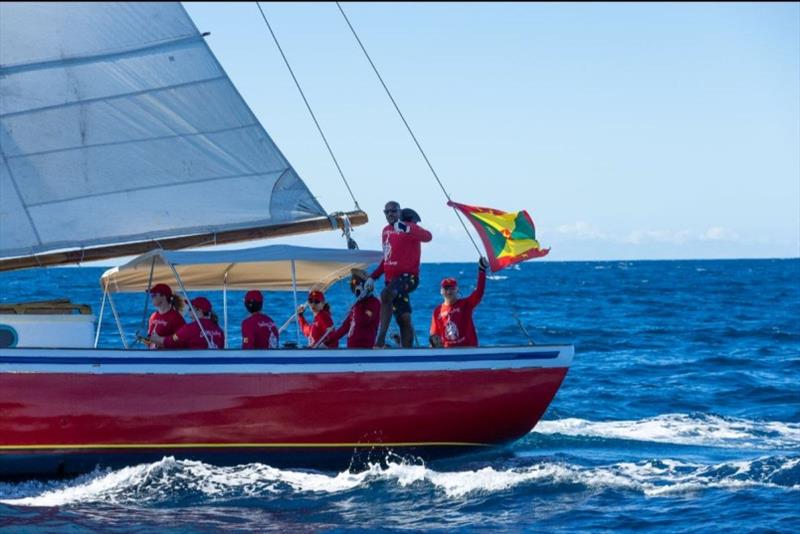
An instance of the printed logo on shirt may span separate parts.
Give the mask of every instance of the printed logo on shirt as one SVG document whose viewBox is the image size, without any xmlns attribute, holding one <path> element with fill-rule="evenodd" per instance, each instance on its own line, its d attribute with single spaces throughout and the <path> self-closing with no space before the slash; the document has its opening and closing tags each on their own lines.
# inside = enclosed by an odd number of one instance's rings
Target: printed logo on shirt
<svg viewBox="0 0 800 534">
<path fill-rule="evenodd" d="M 453 321 L 448 321 L 445 325 L 445 338 L 450 341 L 456 341 L 459 337 L 459 331 L 457 326 Z"/>
<path fill-rule="evenodd" d="M 391 261 L 392 248 L 391 244 L 387 241 L 383 244 L 384 263 L 387 264 L 394 265 L 396 262 Z"/>
<path fill-rule="evenodd" d="M 217 338 L 221 338 L 222 337 L 222 333 L 217 331 L 206 331 L 214 348 L 221 348 L 221 344 L 219 343 Z"/>
</svg>

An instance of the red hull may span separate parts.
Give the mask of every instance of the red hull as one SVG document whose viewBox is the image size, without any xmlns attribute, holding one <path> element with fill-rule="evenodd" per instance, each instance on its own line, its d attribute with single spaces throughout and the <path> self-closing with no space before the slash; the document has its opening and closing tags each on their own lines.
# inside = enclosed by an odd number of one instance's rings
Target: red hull
<svg viewBox="0 0 800 534">
<path fill-rule="evenodd" d="M 95 464 L 116 465 L 167 455 L 185 458 L 227 457 L 224 463 L 262 459 L 271 463 L 277 453 L 294 457 L 287 465 L 318 465 L 318 456 L 336 454 L 349 459 L 354 451 L 374 448 L 411 451 L 423 457 L 445 454 L 509 442 L 528 433 L 543 415 L 567 373 L 567 366 L 490 369 L 322 372 L 228 373 L 110 372 L 103 365 L 96 371 L 0 372 L 0 477 L 57 471 L 71 473 L 93 468 Z"/>
<path fill-rule="evenodd" d="M 260 443 L 270 446 L 301 444 L 317 445 L 399 443 L 437 443 L 494 444 L 518 438 L 529 431 L 545 411 L 565 376 L 566 368 L 485 371 L 429 372 L 388 373 L 297 374 L 277 375 L 122 375 L 8 374 L 0 376 L 0 389 L 3 393 L 1 445 L 5 451 L 20 444 L 30 449 L 53 450 L 57 445 L 78 446 L 171 444 L 178 448 L 182 445 Z"/>
</svg>

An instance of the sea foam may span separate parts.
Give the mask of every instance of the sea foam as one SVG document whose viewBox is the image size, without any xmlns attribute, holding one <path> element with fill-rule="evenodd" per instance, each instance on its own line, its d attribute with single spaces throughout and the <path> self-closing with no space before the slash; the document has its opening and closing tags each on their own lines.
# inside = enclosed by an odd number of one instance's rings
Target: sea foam
<svg viewBox="0 0 800 534">
<path fill-rule="evenodd" d="M 119 504 L 155 505 L 190 499 L 201 502 L 223 502 L 227 500 L 303 494 L 330 495 L 366 490 L 375 484 L 388 484 L 417 491 L 426 486 L 448 498 L 460 499 L 506 491 L 526 485 L 558 489 L 565 486 L 594 490 L 612 489 L 656 496 L 702 491 L 715 488 L 732 490 L 749 487 L 770 487 L 793 491 L 800 490 L 800 457 L 781 456 L 711 464 L 702 464 L 670 459 L 624 462 L 598 466 L 585 466 L 561 462 L 541 461 L 529 466 L 502 470 L 489 466 L 480 469 L 447 472 L 433 470 L 423 465 L 392 463 L 383 468 L 376 464 L 359 473 L 344 472 L 333 474 L 278 469 L 258 463 L 229 467 L 218 467 L 198 462 L 165 458 L 158 462 L 129 467 L 114 471 L 98 471 L 71 481 L 0 484 L 0 503 L 17 506 L 50 507 L 101 502 Z"/>
<path fill-rule="evenodd" d="M 555 434 L 656 442 L 663 443 L 731 448 L 772 449 L 800 449 L 800 424 L 772 421 L 759 421 L 705 414 L 664 414 L 657 416 L 638 420 L 592 421 L 575 418 L 569 418 L 539 422 L 533 432 L 543 434 Z"/>
</svg>

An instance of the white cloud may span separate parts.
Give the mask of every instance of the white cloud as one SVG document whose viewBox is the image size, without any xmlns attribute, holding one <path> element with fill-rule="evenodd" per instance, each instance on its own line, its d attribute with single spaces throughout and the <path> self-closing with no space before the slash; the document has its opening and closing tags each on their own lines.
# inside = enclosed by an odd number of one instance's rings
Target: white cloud
<svg viewBox="0 0 800 534">
<path fill-rule="evenodd" d="M 603 239 L 607 238 L 606 234 L 590 224 L 583 221 L 577 221 L 576 223 L 561 225 L 556 228 L 557 232 L 564 235 L 579 239 L 591 239 L 589 240 Z"/>
<path fill-rule="evenodd" d="M 709 228 L 698 237 L 702 241 L 735 241 L 739 239 L 739 235 L 733 230 L 718 226 L 714 226 Z"/>
<path fill-rule="evenodd" d="M 649 229 L 645 230 L 635 230 L 629 233 L 622 241 L 626 243 L 640 245 L 638 244 L 661 243 L 682 244 L 687 242 L 691 236 L 691 232 L 687 230 L 656 230 Z"/>
</svg>

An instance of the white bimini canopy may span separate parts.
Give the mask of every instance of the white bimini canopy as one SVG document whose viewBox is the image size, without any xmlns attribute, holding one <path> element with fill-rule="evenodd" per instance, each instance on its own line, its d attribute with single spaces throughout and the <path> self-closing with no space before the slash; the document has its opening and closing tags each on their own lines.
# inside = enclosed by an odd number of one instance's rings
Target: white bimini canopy
<svg viewBox="0 0 800 534">
<path fill-rule="evenodd" d="M 318 248 L 283 245 L 274 245 L 239 250 L 194 251 L 175 251 L 155 250 L 140 256 L 125 264 L 106 271 L 101 278 L 101 286 L 109 293 L 145 291 L 150 286 L 159 283 L 175 285 L 175 272 L 179 276 L 186 290 L 219 290 L 223 288 L 244 290 L 259 289 L 278 291 L 291 291 L 293 287 L 293 266 L 297 290 L 326 289 L 335 282 L 350 275 L 351 268 L 363 269 L 382 260 L 382 251 Z"/>
</svg>

